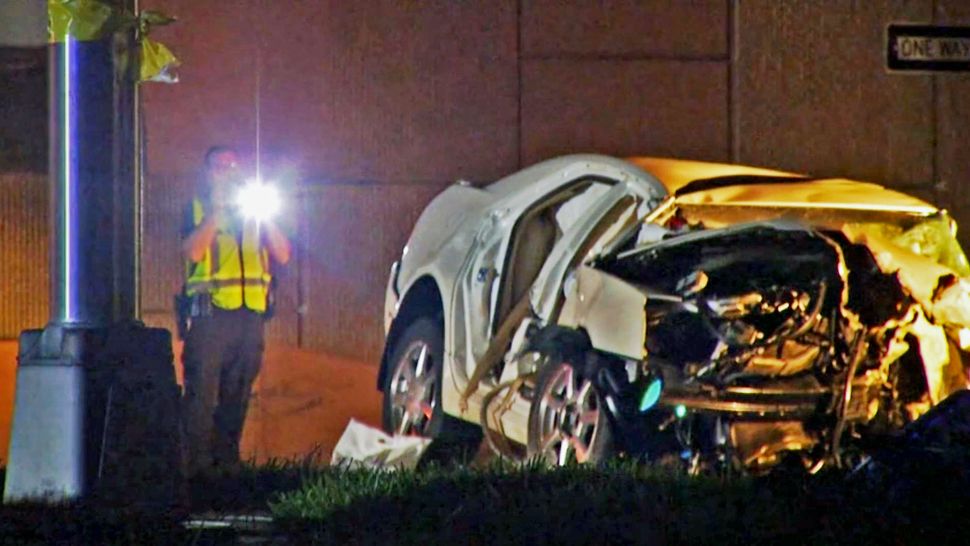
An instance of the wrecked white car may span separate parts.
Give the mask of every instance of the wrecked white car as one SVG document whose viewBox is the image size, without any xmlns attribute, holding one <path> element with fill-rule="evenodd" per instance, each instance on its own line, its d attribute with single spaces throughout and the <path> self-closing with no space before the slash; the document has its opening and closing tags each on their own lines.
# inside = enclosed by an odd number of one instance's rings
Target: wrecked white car
<svg viewBox="0 0 970 546">
<path fill-rule="evenodd" d="M 918 199 L 874 184 L 840 179 L 822 179 L 751 167 L 662 159 L 578 155 L 548 160 L 483 188 L 457 183 L 435 198 L 421 216 L 388 282 L 385 307 L 386 343 L 378 381 L 384 395 L 384 428 L 390 432 L 436 437 L 450 433 L 456 419 L 480 425 L 493 449 L 510 458 L 539 457 L 555 464 L 598 461 L 620 453 L 677 463 L 693 473 L 713 469 L 766 470 L 783 461 L 794 461 L 813 471 L 827 464 L 849 465 L 872 437 L 896 431 L 951 394 L 969 387 L 964 348 L 970 348 L 970 267 L 955 237 L 955 223 L 942 211 Z"/>
</svg>

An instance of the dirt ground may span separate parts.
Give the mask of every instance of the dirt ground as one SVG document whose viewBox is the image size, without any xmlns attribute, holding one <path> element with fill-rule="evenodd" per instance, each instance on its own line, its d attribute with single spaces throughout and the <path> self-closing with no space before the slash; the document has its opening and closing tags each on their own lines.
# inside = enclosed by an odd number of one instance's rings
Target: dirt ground
<svg viewBox="0 0 970 546">
<path fill-rule="evenodd" d="M 253 459 L 258 463 L 281 458 L 290 459 L 313 455 L 329 460 L 332 450 L 351 417 L 375 427 L 380 423 L 380 396 L 375 387 L 377 368 L 373 365 L 293 348 L 267 346 L 262 372 L 257 379 L 244 431 L 241 451 L 244 459 Z M 9 442 L 15 391 L 17 341 L 0 341 L 0 465 L 5 465 Z M 175 344 L 176 376 L 181 377 L 180 344 Z"/>
</svg>

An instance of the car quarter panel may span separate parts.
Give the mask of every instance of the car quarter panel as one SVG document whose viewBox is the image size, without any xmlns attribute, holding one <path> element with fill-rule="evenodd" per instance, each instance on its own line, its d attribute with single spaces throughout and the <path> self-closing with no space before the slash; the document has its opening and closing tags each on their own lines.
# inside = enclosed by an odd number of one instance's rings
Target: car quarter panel
<svg viewBox="0 0 970 546">
<path fill-rule="evenodd" d="M 494 196 L 480 189 L 455 183 L 436 197 L 421 214 L 402 253 L 398 275 L 398 294 L 403 297 L 409 286 L 422 276 L 431 274 L 440 282 L 447 282 L 449 277 L 453 278 L 464 259 L 463 250 L 467 251 L 482 216 L 490 204 L 496 200 Z M 439 286 L 444 296 L 445 289 Z"/>
</svg>

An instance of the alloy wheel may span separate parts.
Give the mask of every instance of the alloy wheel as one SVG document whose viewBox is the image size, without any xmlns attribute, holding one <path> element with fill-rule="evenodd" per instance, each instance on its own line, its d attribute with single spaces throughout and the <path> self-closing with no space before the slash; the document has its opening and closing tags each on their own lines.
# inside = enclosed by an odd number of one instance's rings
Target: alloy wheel
<svg viewBox="0 0 970 546">
<path fill-rule="evenodd" d="M 395 434 L 427 435 L 427 430 L 433 416 L 437 401 L 437 366 L 430 346 L 424 340 L 416 340 L 410 344 L 395 366 L 390 385 L 392 427 Z"/>
<path fill-rule="evenodd" d="M 563 362 L 551 373 L 542 390 L 538 402 L 539 419 L 538 423 L 538 454 L 544 459 L 557 465 L 562 466 L 573 460 L 579 463 L 588 462 L 600 439 L 600 409 L 598 396 L 590 380 L 579 377 L 572 365 Z"/>
</svg>

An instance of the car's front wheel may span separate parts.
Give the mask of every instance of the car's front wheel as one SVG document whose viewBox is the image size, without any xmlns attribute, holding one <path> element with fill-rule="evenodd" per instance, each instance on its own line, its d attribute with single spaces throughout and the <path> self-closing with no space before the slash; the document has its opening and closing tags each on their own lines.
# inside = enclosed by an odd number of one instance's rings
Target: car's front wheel
<svg viewBox="0 0 970 546">
<path fill-rule="evenodd" d="M 389 434 L 416 435 L 432 438 L 437 437 L 441 430 L 444 417 L 441 406 L 441 384 L 443 357 L 443 344 L 441 326 L 430 318 L 421 318 L 409 325 L 398 339 L 391 356 L 390 365 L 383 386 L 383 427 Z"/>
<path fill-rule="evenodd" d="M 581 376 L 580 369 L 567 359 L 555 359 L 544 366 L 537 379 L 535 394 L 530 410 L 528 433 L 528 455 L 558 467 L 571 463 L 598 463 L 613 455 L 612 430 L 602 399 L 591 379 Z"/>
</svg>

